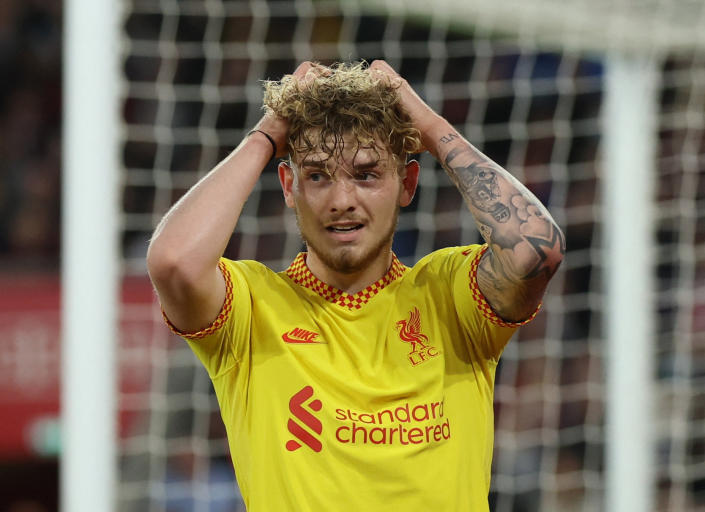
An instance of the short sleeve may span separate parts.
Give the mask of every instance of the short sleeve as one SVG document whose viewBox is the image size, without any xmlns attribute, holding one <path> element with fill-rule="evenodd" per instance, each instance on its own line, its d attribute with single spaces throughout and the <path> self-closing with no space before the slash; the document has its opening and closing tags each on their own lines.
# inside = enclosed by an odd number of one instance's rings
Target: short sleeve
<svg viewBox="0 0 705 512">
<path fill-rule="evenodd" d="M 480 290 L 477 279 L 477 275 L 480 259 L 489 247 L 485 244 L 458 248 L 451 254 L 453 274 L 452 276 L 453 296 L 457 313 L 463 326 L 469 335 L 471 343 L 475 344 L 477 349 L 487 358 L 497 359 L 517 328 L 531 321 L 536 315 L 540 307 L 525 321 L 514 323 L 505 321 L 495 313 Z"/>
<path fill-rule="evenodd" d="M 219 261 L 219 268 L 223 276 L 226 287 L 226 294 L 223 305 L 218 315 L 211 324 L 198 332 L 186 333 L 178 331 L 164 315 L 165 320 L 172 331 L 186 340 L 211 377 L 216 377 L 234 368 L 242 361 L 248 341 L 252 303 L 251 294 L 244 275 L 234 262 L 224 258 Z"/>
</svg>

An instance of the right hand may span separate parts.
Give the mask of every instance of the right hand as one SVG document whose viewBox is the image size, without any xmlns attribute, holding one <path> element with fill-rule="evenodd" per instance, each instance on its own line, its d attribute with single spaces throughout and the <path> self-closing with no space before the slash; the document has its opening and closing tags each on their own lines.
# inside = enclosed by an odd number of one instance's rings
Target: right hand
<svg viewBox="0 0 705 512">
<path fill-rule="evenodd" d="M 270 135 L 275 142 L 277 150 L 275 157 L 279 158 L 287 156 L 287 148 L 289 123 L 285 120 L 273 114 L 265 114 L 255 126 L 254 129 L 263 131 Z M 313 69 L 316 69 L 316 65 L 309 61 L 303 61 L 296 69 L 292 75 L 299 80 L 305 80 L 308 72 Z"/>
</svg>

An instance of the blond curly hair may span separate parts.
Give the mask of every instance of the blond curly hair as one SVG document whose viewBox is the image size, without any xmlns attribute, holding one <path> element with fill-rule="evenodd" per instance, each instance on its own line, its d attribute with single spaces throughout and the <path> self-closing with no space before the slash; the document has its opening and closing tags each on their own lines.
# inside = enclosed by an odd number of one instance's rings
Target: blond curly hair
<svg viewBox="0 0 705 512">
<path fill-rule="evenodd" d="M 266 111 L 287 120 L 289 124 L 287 148 L 290 155 L 308 154 L 313 151 L 321 151 L 330 158 L 342 156 L 344 136 L 352 136 L 359 146 L 377 146 L 380 141 L 398 164 L 403 164 L 408 154 L 418 152 L 421 147 L 420 133 L 413 125 L 409 116 L 402 108 L 397 84 L 385 77 L 370 72 L 365 62 L 352 63 L 337 63 L 330 67 L 314 64 L 303 80 L 288 74 L 279 81 L 264 81 L 264 107 Z"/>
</svg>

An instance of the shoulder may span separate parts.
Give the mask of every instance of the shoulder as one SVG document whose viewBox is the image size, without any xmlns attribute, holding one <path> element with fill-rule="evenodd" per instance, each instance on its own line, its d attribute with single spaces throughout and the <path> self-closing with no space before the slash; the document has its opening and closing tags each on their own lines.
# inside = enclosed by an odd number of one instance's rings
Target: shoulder
<svg viewBox="0 0 705 512">
<path fill-rule="evenodd" d="M 486 249 L 487 245 L 471 244 L 473 245 L 449 247 L 437 250 L 430 253 L 423 258 L 411 268 L 412 273 L 434 273 L 439 274 L 448 273 L 452 274 L 459 269 L 467 267 L 469 269 L 474 264 L 475 266 Z"/>
<path fill-rule="evenodd" d="M 286 283 L 285 274 L 282 272 L 276 272 L 262 263 L 252 260 L 233 260 L 223 257 L 220 261 L 219 265 L 226 281 L 226 286 L 230 285 L 233 289 L 242 293 L 246 293 L 250 294 L 266 292 L 277 288 L 279 283 Z"/>
<path fill-rule="evenodd" d="M 221 266 L 230 272 L 241 276 L 254 278 L 258 277 L 267 278 L 276 278 L 278 274 L 267 266 L 255 260 L 233 260 L 223 257 L 220 260 Z"/>
<path fill-rule="evenodd" d="M 295 272 L 291 271 L 295 266 L 295 262 L 284 270 L 276 271 L 261 262 L 253 260 L 233 260 L 221 257 L 220 265 L 227 279 L 231 280 L 235 289 L 239 288 L 253 296 L 266 296 L 287 294 L 293 291 L 300 293 L 302 288 Z"/>
</svg>

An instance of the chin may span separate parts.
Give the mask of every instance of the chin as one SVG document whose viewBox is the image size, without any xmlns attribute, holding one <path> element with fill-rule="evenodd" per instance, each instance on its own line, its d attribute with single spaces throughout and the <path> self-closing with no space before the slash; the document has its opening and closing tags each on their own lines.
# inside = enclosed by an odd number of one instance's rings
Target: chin
<svg viewBox="0 0 705 512">
<path fill-rule="evenodd" d="M 318 252 L 319 258 L 329 267 L 337 272 L 345 274 L 353 274 L 364 270 L 367 266 L 373 262 L 377 255 L 370 251 L 363 253 L 352 248 L 343 248 L 338 250 L 329 252 Z"/>
<path fill-rule="evenodd" d="M 336 272 L 343 274 L 354 274 L 363 271 L 368 267 L 382 254 L 386 254 L 390 248 L 390 243 L 386 241 L 379 244 L 375 247 L 367 250 L 353 247 L 342 247 L 326 250 L 307 242 L 309 249 L 316 253 L 318 257 L 327 267 Z"/>
</svg>

